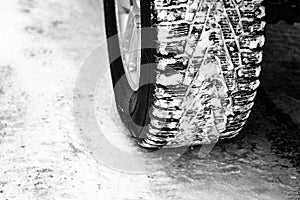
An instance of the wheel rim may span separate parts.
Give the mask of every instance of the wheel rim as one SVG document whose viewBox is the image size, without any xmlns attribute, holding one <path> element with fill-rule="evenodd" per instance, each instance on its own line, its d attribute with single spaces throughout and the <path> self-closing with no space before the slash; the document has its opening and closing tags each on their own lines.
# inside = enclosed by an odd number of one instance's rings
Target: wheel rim
<svg viewBox="0 0 300 200">
<path fill-rule="evenodd" d="M 116 9 L 117 23 L 119 36 L 121 55 L 123 63 L 125 73 L 129 84 L 133 91 L 137 91 L 139 87 L 140 71 L 141 49 L 141 31 L 140 26 L 141 22 L 140 17 L 140 0 L 116 0 Z"/>
</svg>

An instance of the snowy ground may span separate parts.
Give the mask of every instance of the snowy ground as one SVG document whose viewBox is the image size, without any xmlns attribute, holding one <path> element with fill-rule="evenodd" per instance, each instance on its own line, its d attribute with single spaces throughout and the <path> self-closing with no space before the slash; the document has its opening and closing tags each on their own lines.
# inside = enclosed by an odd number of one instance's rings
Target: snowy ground
<svg viewBox="0 0 300 200">
<path fill-rule="evenodd" d="M 96 45 L 104 40 L 103 12 L 101 3 L 90 0 L 47 0 L 43 1 L 33 0 L 1 0 L 0 5 L 0 37 L 1 41 L 0 62 L 0 199 L 34 200 L 67 199 L 89 200 L 98 199 L 111 200 L 132 199 L 155 199 L 159 200 L 176 199 L 246 199 L 300 199 L 299 151 L 300 137 L 298 129 L 291 121 L 289 116 L 298 124 L 299 116 L 294 108 L 299 106 L 299 91 L 289 91 L 272 83 L 273 77 L 280 80 L 280 76 L 269 68 L 276 68 L 278 60 L 272 59 L 281 57 L 283 72 L 289 72 L 289 66 L 296 68 L 295 73 L 299 73 L 299 38 L 300 28 L 289 28 L 284 24 L 270 27 L 268 34 L 269 42 L 266 51 L 264 86 L 275 99 L 275 103 L 291 115 L 283 117 L 280 111 L 274 107 L 262 90 L 248 124 L 237 138 L 219 143 L 207 158 L 199 158 L 195 150 L 189 151 L 178 160 L 170 165 L 152 173 L 135 174 L 116 171 L 98 161 L 97 153 L 102 152 L 96 148 L 86 148 L 85 141 L 89 139 L 90 135 L 77 127 L 74 116 L 73 99 L 75 83 L 85 60 Z M 113 121 L 109 115 L 112 107 L 110 98 L 111 90 L 108 73 L 105 69 L 108 65 L 106 53 L 97 58 L 101 61 L 98 66 L 103 68 L 104 76 L 97 94 L 88 94 L 74 98 L 88 102 L 95 95 L 96 103 L 95 107 L 97 118 L 109 141 L 114 141 L 124 149 L 146 157 L 150 156 L 135 146 L 133 141 L 123 133 L 117 121 Z M 147 169 L 163 166 L 167 163 L 168 157 L 163 155 L 150 163 L 137 163 Z M 82 119 L 92 118 L 92 113 L 86 112 Z M 297 90 L 297 83 L 288 81 L 291 86 Z M 280 46 L 285 46 L 285 51 L 277 52 Z M 297 48 L 290 49 L 292 42 Z M 85 77 L 87 83 L 90 77 Z M 284 33 L 285 40 L 281 39 Z"/>
</svg>

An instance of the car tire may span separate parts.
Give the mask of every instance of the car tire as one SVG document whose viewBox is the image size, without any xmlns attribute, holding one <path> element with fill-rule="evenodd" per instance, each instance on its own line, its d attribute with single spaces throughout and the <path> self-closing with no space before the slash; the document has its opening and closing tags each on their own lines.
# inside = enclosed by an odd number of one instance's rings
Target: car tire
<svg viewBox="0 0 300 200">
<path fill-rule="evenodd" d="M 265 17 L 265 11 L 261 0 L 151 0 L 141 1 L 140 9 L 141 27 L 141 37 L 140 66 L 139 88 L 135 90 L 130 86 L 124 65 L 120 44 L 123 40 L 116 36 L 121 33 L 118 29 L 118 17 L 117 8 L 118 2 L 123 0 L 104 0 L 105 21 L 112 82 L 114 89 L 116 105 L 122 121 L 136 139 L 139 145 L 146 148 L 174 147 L 215 143 L 220 139 L 235 137 L 241 130 L 250 114 L 258 86 L 263 56 Z"/>
</svg>

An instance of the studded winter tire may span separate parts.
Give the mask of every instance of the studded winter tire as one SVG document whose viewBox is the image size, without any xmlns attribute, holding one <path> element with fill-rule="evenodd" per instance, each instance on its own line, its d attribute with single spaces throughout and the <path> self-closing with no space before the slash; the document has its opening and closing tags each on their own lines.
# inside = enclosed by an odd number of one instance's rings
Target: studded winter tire
<svg viewBox="0 0 300 200">
<path fill-rule="evenodd" d="M 105 20 L 111 73 L 117 107 L 120 117 L 125 125 L 136 139 L 139 145 L 148 148 L 173 147 L 214 143 L 219 139 L 234 137 L 240 132 L 250 114 L 259 84 L 259 77 L 261 69 L 262 57 L 264 43 L 265 11 L 261 0 L 104 0 Z"/>
</svg>

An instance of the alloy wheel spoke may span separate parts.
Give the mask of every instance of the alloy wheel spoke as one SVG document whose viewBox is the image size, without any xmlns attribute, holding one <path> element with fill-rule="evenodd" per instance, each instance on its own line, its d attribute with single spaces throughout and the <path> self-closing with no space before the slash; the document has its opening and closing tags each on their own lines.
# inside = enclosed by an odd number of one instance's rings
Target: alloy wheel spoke
<svg viewBox="0 0 300 200">
<path fill-rule="evenodd" d="M 132 5 L 131 1 L 129 0 L 117 0 L 118 6 L 123 9 L 129 11 L 131 9 Z"/>
</svg>

